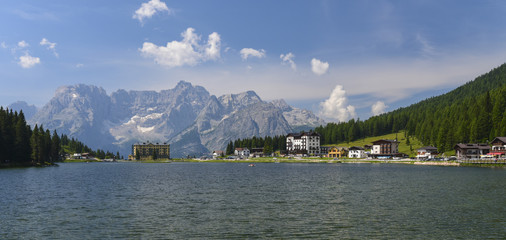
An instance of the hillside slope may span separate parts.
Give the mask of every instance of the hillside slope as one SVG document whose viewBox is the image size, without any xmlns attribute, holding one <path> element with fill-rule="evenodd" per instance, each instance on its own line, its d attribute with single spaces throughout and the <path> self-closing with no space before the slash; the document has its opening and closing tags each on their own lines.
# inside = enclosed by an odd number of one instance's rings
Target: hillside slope
<svg viewBox="0 0 506 240">
<path fill-rule="evenodd" d="M 437 146 L 440 152 L 451 150 L 456 143 L 473 142 L 487 142 L 498 136 L 506 136 L 506 63 L 487 73 L 445 94 L 427 99 L 412 105 L 362 121 L 351 120 L 345 123 L 331 123 L 314 129 L 322 135 L 323 144 L 328 144 L 352 141 L 363 137 L 376 136 L 396 132 L 400 130 L 406 130 L 408 135 L 414 136 L 425 145 Z"/>
</svg>

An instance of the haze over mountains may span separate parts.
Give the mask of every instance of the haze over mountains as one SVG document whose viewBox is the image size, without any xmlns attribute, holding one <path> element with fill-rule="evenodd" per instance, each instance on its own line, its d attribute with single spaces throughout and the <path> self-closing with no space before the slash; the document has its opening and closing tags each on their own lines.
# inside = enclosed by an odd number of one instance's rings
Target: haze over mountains
<svg viewBox="0 0 506 240">
<path fill-rule="evenodd" d="M 253 91 L 236 94 L 228 94 L 218 97 L 212 95 L 204 88 L 181 80 L 175 88 L 158 92 L 152 91 L 131 91 L 119 90 L 109 95 L 100 87 L 82 84 L 70 86 L 63 86 L 57 89 L 53 98 L 31 118 L 27 117 L 28 123 L 32 125 L 38 124 L 78 139 L 91 147 L 120 152 L 125 155 L 131 153 L 131 144 L 138 142 L 167 142 L 171 144 L 171 157 L 178 157 L 208 153 L 214 150 L 224 150 L 228 141 L 240 138 L 249 138 L 253 136 L 274 136 L 316 127 L 326 123 L 309 111 L 290 107 L 284 100 L 264 101 Z M 9 108 L 33 111 L 33 108 L 22 102 L 19 102 Z"/>
</svg>

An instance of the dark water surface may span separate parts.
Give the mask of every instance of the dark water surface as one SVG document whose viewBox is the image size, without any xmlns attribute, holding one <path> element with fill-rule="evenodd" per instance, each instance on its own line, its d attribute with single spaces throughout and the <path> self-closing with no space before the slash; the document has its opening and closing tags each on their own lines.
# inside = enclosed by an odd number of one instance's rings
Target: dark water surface
<svg viewBox="0 0 506 240">
<path fill-rule="evenodd" d="M 254 238 L 281 239 L 315 238 L 336 239 L 504 239 L 506 235 L 506 169 L 396 165 L 390 164 L 261 164 L 251 167 L 244 163 L 180 163 L 158 164 L 120 163 L 68 163 L 55 167 L 0 170 L 0 239 L 206 239 Z"/>
</svg>

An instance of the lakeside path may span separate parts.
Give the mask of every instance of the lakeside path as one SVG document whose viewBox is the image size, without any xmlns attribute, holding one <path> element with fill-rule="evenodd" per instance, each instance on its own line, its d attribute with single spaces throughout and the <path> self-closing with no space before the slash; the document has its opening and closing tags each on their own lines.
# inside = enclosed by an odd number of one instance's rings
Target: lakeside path
<svg viewBox="0 0 506 240">
<path fill-rule="evenodd" d="M 407 159 L 389 160 L 365 159 L 342 159 L 336 160 L 332 159 L 312 158 L 294 158 L 290 159 L 286 158 L 253 158 L 249 159 L 209 159 L 205 160 L 201 159 L 172 159 L 171 162 L 205 162 L 214 163 L 218 162 L 223 163 L 229 162 L 230 163 L 331 163 L 338 164 L 340 163 L 345 164 L 349 163 L 350 164 L 373 163 L 382 164 L 402 164 L 415 165 L 438 166 L 445 166 L 456 167 L 461 166 L 484 167 L 499 167 L 506 168 L 506 164 L 465 164 L 455 161 L 421 161 L 405 158 Z"/>
</svg>

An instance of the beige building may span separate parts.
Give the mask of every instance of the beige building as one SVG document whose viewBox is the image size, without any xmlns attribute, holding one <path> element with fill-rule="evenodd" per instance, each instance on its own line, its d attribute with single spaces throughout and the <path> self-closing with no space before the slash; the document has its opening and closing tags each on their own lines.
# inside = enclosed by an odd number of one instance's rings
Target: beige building
<svg viewBox="0 0 506 240">
<path fill-rule="evenodd" d="M 154 155 L 158 159 L 170 159 L 170 144 L 164 143 L 163 144 L 157 143 L 144 142 L 142 143 L 137 143 L 133 145 L 132 146 L 132 156 L 135 160 L 138 154 L 140 160 L 147 159 L 152 159 Z"/>
</svg>

